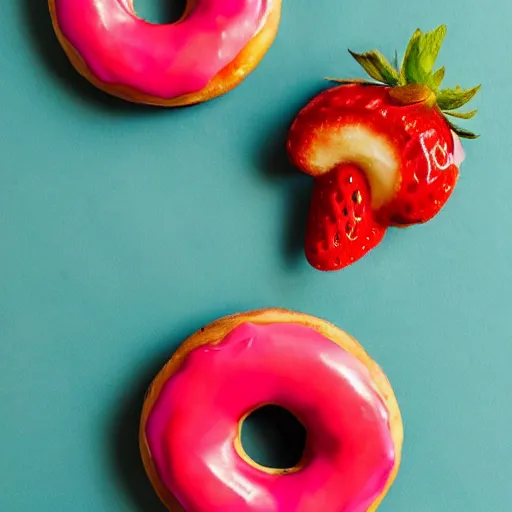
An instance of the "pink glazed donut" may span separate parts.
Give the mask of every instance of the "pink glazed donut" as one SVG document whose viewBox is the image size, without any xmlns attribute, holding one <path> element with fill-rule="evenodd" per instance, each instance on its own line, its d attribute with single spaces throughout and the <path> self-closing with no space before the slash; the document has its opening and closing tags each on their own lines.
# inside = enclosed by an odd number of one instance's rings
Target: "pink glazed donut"
<svg viewBox="0 0 512 512">
<path fill-rule="evenodd" d="M 149 389 L 144 403 L 140 428 L 140 444 L 143 461 L 152 485 L 168 509 L 175 512 L 363 512 L 375 511 L 396 477 L 400 462 L 403 431 L 400 412 L 390 384 L 381 370 L 354 339 L 328 322 L 306 315 L 285 310 L 268 309 L 223 318 L 200 330 L 185 342 L 158 375 Z M 301 462 L 294 468 L 274 469 L 261 466 L 247 456 L 240 440 L 241 425 L 250 412 L 270 404 L 281 406 L 294 414 L 307 430 L 307 439 Z"/>
<path fill-rule="evenodd" d="M 177 23 L 160 25 L 147 22 L 136 15 L 131 0 L 49 0 L 49 6 L 55 32 L 68 57 L 78 72 L 103 91 L 129 101 L 170 107 L 199 103 L 224 94 L 240 83 L 258 64 L 274 41 L 279 26 L 281 0 L 188 0 L 184 16 Z"/>
</svg>

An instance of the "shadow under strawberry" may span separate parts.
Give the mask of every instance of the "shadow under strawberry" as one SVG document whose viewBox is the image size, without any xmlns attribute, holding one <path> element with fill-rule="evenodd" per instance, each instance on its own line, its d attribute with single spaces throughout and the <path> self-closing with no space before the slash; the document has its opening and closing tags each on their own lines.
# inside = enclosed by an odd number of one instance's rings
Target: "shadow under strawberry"
<svg viewBox="0 0 512 512">
<path fill-rule="evenodd" d="M 280 111 L 278 116 L 279 120 L 275 123 L 272 131 L 266 133 L 262 140 L 256 141 L 254 153 L 257 167 L 261 169 L 267 179 L 277 182 L 282 188 L 286 203 L 285 210 L 285 219 L 283 224 L 282 245 L 284 256 L 288 263 L 296 263 L 302 261 L 305 232 L 305 226 L 307 221 L 313 183 L 311 179 L 304 175 L 297 173 L 289 158 L 286 148 L 286 139 L 295 114 L 300 106 L 320 92 L 322 87 L 315 85 L 293 104 L 286 107 L 286 112 Z M 282 102 L 280 108 L 284 108 Z"/>
<path fill-rule="evenodd" d="M 263 137 L 259 140 L 255 141 L 254 150 L 255 161 L 258 168 L 261 168 L 265 176 L 271 180 L 281 179 L 305 181 L 302 176 L 298 174 L 289 157 L 286 146 L 286 142 L 290 128 L 295 117 L 298 109 L 307 101 L 321 93 L 324 88 L 316 84 L 304 92 L 299 99 L 295 100 L 293 104 L 280 102 L 276 99 L 276 105 L 279 109 L 275 113 L 272 128 L 264 132 Z"/>
<path fill-rule="evenodd" d="M 287 188 L 289 195 L 287 199 L 288 203 L 286 209 L 288 216 L 283 226 L 283 249 L 285 257 L 289 263 L 299 263 L 302 259 L 306 224 L 310 207 L 312 184 L 310 180 L 303 180 L 291 183 Z"/>
<path fill-rule="evenodd" d="M 458 110 L 476 95 L 481 86 L 464 90 L 458 86 L 454 89 L 443 89 L 444 68 L 434 70 L 434 65 L 446 34 L 445 25 L 425 34 L 418 29 L 410 41 L 400 67 L 389 63 L 381 53 L 375 50 L 363 54 L 351 53 L 373 80 L 331 80 L 342 84 L 323 91 L 305 106 L 296 117 L 288 134 L 287 147 L 288 156 L 295 167 L 315 178 L 306 232 L 305 251 L 307 260 L 314 268 L 324 271 L 339 270 L 359 260 L 380 243 L 388 227 L 406 227 L 427 222 L 440 212 L 450 197 L 459 177 L 459 168 L 465 157 L 460 138 L 475 139 L 476 135 L 454 124 L 449 118 L 471 119 L 477 111 L 462 112 Z"/>
</svg>

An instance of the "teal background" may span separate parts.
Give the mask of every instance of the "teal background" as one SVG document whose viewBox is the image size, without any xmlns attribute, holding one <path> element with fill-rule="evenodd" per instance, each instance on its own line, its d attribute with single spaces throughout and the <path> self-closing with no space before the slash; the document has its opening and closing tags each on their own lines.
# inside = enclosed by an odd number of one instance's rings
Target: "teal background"
<svg viewBox="0 0 512 512">
<path fill-rule="evenodd" d="M 172 111 L 133 106 L 98 93 L 74 72 L 53 36 L 45 0 L 3 0 L 0 21 L 0 429 L 0 510 L 5 512 L 162 511 L 140 467 L 137 444 L 138 417 L 145 387 L 186 335 L 223 314 L 260 307 L 284 306 L 324 317 L 356 336 L 385 370 L 399 398 L 406 429 L 402 469 L 380 512 L 507 512 L 512 499 L 511 386 L 511 232 L 512 148 L 509 129 L 512 68 L 509 64 L 511 4 L 503 0 L 407 2 L 403 0 L 285 1 L 279 35 L 271 51 L 250 78 L 228 96 L 196 107 Z M 439 61 L 447 66 L 446 85 L 485 85 L 474 105 L 481 110 L 470 126 L 484 137 L 465 145 L 468 157 L 456 192 L 440 215 L 425 226 L 390 232 L 383 243 L 365 259 L 338 274 L 321 274 L 308 267 L 300 250 L 312 181 L 287 166 L 283 143 L 291 118 L 312 95 L 326 86 L 322 76 L 361 76 L 345 48 L 363 51 L 377 46 L 391 56 L 396 48 L 403 49 L 415 28 L 429 29 L 446 22 L 450 31 Z M 176 16 L 162 0 L 135 0 L 147 17 Z"/>
</svg>

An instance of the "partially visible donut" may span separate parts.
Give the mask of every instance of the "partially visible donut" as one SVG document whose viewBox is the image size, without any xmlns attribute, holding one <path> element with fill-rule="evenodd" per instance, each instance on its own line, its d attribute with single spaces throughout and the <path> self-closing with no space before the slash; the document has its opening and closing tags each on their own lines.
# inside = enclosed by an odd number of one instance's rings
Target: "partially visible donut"
<svg viewBox="0 0 512 512">
<path fill-rule="evenodd" d="M 186 11 L 178 22 L 171 24 L 153 24 L 139 18 L 134 11 L 132 0 L 48 0 L 54 28 L 60 42 L 74 67 L 95 86 L 110 94 L 132 102 L 171 107 L 200 103 L 224 94 L 239 84 L 258 64 L 274 41 L 280 20 L 281 0 L 188 0 Z"/>
<path fill-rule="evenodd" d="M 390 384 L 382 371 L 355 340 L 328 322 L 304 314 L 278 309 L 267 309 L 223 318 L 200 330 L 184 343 L 156 377 L 146 395 L 140 426 L 140 447 L 145 468 L 154 488 L 169 510 L 191 512 L 371 512 L 376 510 L 395 479 L 400 464 L 403 429 L 399 408 Z M 263 467 L 248 457 L 241 444 L 240 435 L 241 424 L 252 411 L 269 404 L 278 405 L 292 412 L 307 430 L 307 439 L 302 461 L 295 467 L 282 470 Z"/>
</svg>

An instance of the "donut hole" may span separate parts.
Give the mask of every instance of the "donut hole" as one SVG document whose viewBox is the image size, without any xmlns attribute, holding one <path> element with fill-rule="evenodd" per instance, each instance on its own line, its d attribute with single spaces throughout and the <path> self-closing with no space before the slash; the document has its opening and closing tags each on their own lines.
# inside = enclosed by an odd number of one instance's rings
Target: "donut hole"
<svg viewBox="0 0 512 512">
<path fill-rule="evenodd" d="M 276 405 L 265 405 L 250 413 L 242 422 L 240 432 L 240 439 L 243 450 L 248 457 L 258 465 L 268 469 L 285 471 L 294 469 L 298 466 L 302 459 L 306 443 L 307 433 L 305 428 L 293 414 L 284 408 Z"/>
<path fill-rule="evenodd" d="M 150 23 L 157 24 L 169 24 L 178 21 L 183 15 L 186 9 L 187 4 L 187 0 L 133 0 L 133 6 L 135 11 L 139 17 Z"/>
</svg>

